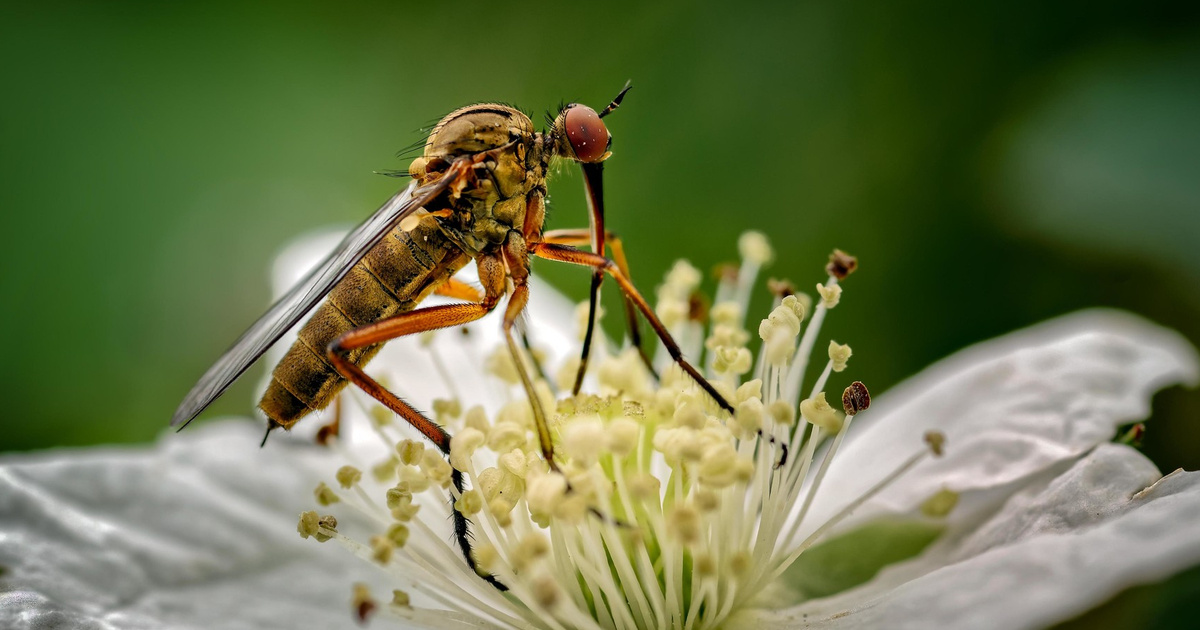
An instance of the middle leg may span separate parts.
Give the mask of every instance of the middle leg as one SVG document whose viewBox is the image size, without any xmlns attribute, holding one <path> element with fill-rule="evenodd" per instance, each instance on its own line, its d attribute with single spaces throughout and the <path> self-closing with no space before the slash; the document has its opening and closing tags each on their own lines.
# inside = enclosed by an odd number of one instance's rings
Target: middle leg
<svg viewBox="0 0 1200 630">
<path fill-rule="evenodd" d="M 597 270 L 593 275 L 590 294 L 589 315 L 579 365 L 572 392 L 574 396 L 579 394 L 587 368 L 595 327 L 600 281 L 603 277 L 603 270 Z M 644 364 L 655 379 L 659 378 L 651 361 L 643 346 L 635 308 L 628 295 L 622 293 L 624 308 L 631 345 L 636 349 Z M 591 233 L 590 229 L 561 229 L 546 232 L 541 242 L 560 245 L 578 246 L 590 243 Z M 613 260 L 624 275 L 630 276 L 629 267 L 624 253 L 622 241 L 615 233 L 605 231 L 607 246 L 612 250 Z"/>
</svg>

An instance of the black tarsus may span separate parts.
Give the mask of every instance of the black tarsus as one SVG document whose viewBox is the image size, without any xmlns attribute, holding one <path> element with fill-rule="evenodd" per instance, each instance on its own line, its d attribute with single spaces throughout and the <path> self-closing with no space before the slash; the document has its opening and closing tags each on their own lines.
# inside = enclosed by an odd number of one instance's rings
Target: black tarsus
<svg viewBox="0 0 1200 630">
<path fill-rule="evenodd" d="M 789 452 L 789 448 L 786 442 L 777 439 L 772 435 L 766 433 L 760 429 L 756 431 L 760 439 L 764 438 L 770 443 L 779 446 L 782 452 L 779 459 L 773 467 L 773 469 L 777 469 L 785 465 L 788 460 Z"/>
<path fill-rule="evenodd" d="M 484 580 L 501 592 L 505 592 L 509 589 L 492 574 L 480 572 L 472 552 L 471 534 L 468 521 L 465 515 L 454 507 L 455 500 L 452 496 L 450 505 L 454 524 L 454 534 L 464 558 L 471 569 Z M 465 489 L 462 472 L 454 469 L 450 478 L 460 497 L 464 493 Z"/>
<path fill-rule="evenodd" d="M 575 382 L 572 389 L 572 395 L 578 395 L 581 389 L 587 366 L 589 360 L 595 326 L 595 319 L 598 308 L 599 289 L 603 279 L 603 273 L 593 275 L 589 295 L 589 321 L 585 331 L 580 361 L 580 368 L 577 372 Z"/>
</svg>

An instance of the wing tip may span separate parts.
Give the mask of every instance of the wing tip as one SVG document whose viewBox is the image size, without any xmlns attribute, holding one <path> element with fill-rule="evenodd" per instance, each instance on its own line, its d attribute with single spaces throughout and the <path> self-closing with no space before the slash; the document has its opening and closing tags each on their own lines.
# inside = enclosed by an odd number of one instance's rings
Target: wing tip
<svg viewBox="0 0 1200 630">
<path fill-rule="evenodd" d="M 169 423 L 170 427 L 174 428 L 178 431 L 184 428 L 196 417 L 203 408 L 199 410 L 192 410 L 186 403 L 181 405 L 173 414 Z"/>
</svg>

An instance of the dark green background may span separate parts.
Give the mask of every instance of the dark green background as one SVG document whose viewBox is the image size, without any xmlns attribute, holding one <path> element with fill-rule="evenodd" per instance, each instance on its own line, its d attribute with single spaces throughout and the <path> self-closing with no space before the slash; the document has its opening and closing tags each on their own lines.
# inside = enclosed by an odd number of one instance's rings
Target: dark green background
<svg viewBox="0 0 1200 630">
<path fill-rule="evenodd" d="M 515 103 L 538 114 L 566 99 L 602 106 L 631 77 L 636 88 L 609 122 L 616 141 L 607 174 L 609 223 L 625 237 L 638 284 L 652 288 L 675 258 L 686 257 L 705 269 L 734 256 L 736 234 L 751 227 L 770 234 L 780 254 L 771 272 L 807 285 L 820 279 L 826 253 L 835 245 L 858 255 L 863 264 L 829 323 L 829 335 L 855 346 L 854 373 L 878 392 L 964 345 L 1079 308 L 1098 304 L 1126 308 L 1200 339 L 1200 4 L 1192 2 L 1031 2 L 707 3 L 689 7 L 611 1 L 530 7 L 504 2 L 222 4 L 43 2 L 4 5 L 0 25 L 0 179 L 0 312 L 6 355 L 0 386 L 5 406 L 0 450 L 153 439 L 196 376 L 267 305 L 267 262 L 288 239 L 326 223 L 360 221 L 401 184 L 371 171 L 407 167 L 392 154 L 420 138 L 416 131 L 457 106 L 484 99 Z M 1162 469 L 1200 468 L 1200 394 L 1177 389 L 1158 396 L 1145 447 Z M 552 183 L 551 228 L 586 224 L 580 180 L 572 167 Z M 586 273 L 542 263 L 535 269 L 576 299 L 585 295 Z M 243 383 L 213 407 L 216 412 L 246 413 L 252 388 Z"/>
</svg>

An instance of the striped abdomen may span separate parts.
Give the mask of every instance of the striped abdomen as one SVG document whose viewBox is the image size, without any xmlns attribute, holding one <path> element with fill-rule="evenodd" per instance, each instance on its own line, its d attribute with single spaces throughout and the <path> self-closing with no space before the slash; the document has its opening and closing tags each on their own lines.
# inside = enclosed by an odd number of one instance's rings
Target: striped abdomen
<svg viewBox="0 0 1200 630">
<path fill-rule="evenodd" d="M 446 239 L 431 217 L 421 221 L 410 233 L 396 229 L 365 256 L 331 292 L 302 328 L 296 341 L 276 367 L 259 406 L 274 423 L 289 428 L 310 411 L 325 408 L 347 382 L 326 359 L 326 347 L 340 336 L 356 328 L 409 311 L 469 261 L 469 257 Z M 347 357 L 357 365 L 363 366 L 379 351 L 381 344 L 353 350 Z"/>
</svg>

